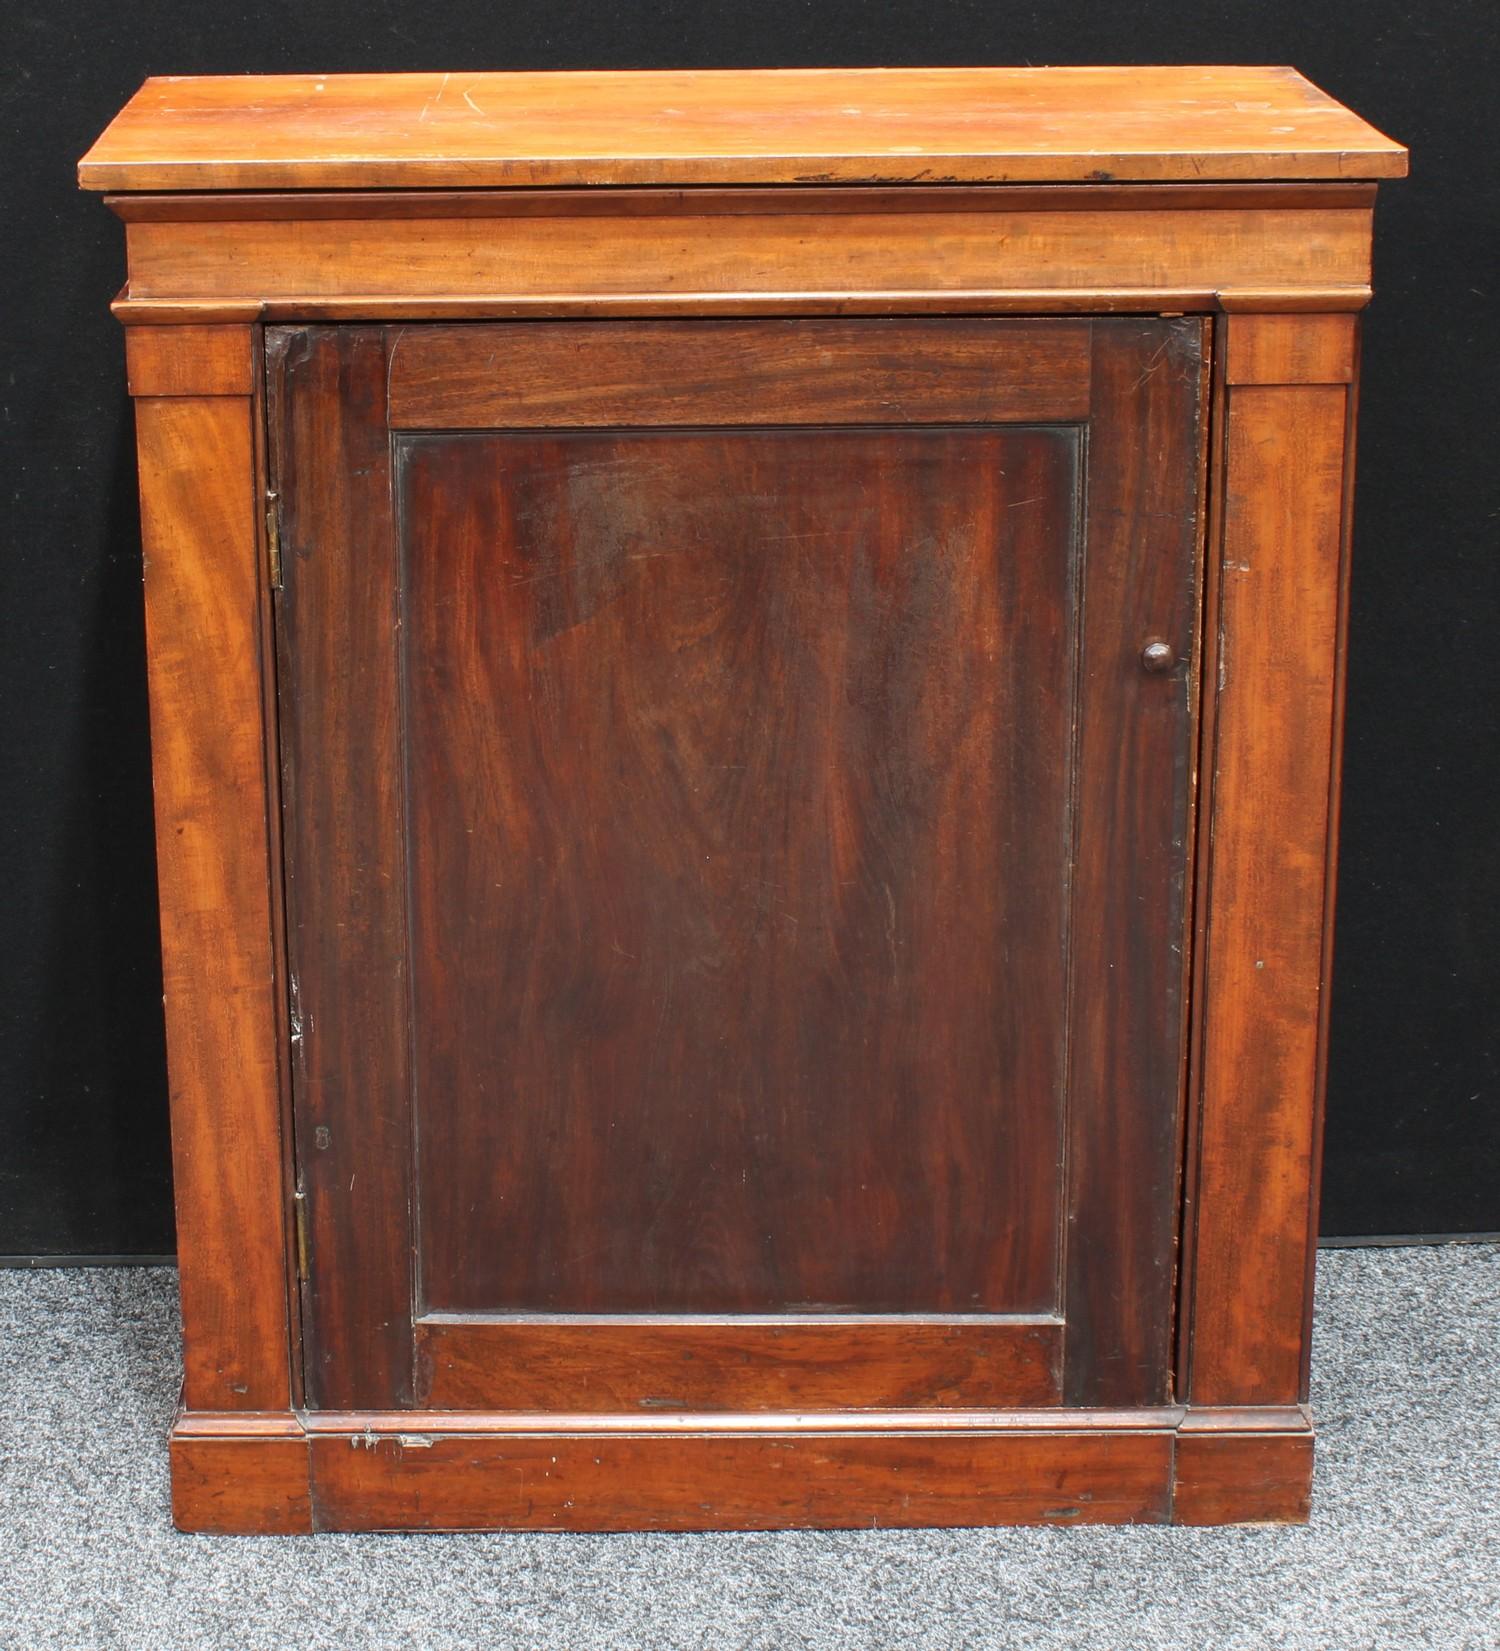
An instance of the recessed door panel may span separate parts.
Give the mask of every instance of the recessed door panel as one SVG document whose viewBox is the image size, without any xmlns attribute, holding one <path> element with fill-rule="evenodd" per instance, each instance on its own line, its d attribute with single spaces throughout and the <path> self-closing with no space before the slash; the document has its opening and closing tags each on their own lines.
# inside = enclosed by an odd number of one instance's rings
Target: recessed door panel
<svg viewBox="0 0 1500 1651">
<path fill-rule="evenodd" d="M 1202 326 L 1196 322 L 952 322 L 548 323 L 272 331 L 271 416 L 287 573 L 278 607 L 298 1167 L 310 1224 L 304 1314 L 315 1404 L 614 1410 L 1146 1402 L 1166 1397 L 1179 1094 Z M 1151 640 L 1168 646 L 1165 671 L 1141 662 Z"/>
<path fill-rule="evenodd" d="M 1052 1312 L 1058 1303 L 1059 1197 L 1080 429 L 1063 427 L 951 431 L 866 429 L 413 436 L 397 441 L 406 721 L 421 1306 L 445 1311 L 646 1312 Z"/>
</svg>

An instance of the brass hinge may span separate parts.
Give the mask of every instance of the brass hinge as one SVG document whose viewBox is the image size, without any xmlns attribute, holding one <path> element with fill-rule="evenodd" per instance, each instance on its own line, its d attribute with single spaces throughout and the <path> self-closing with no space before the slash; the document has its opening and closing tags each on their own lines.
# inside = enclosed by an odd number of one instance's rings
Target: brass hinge
<svg viewBox="0 0 1500 1651">
<path fill-rule="evenodd" d="M 279 493 L 273 489 L 268 489 L 266 495 L 266 513 L 265 520 L 271 590 L 279 591 L 283 588 L 281 543 L 279 513 Z"/>
<path fill-rule="evenodd" d="M 294 1193 L 294 1214 L 297 1278 L 304 1283 L 309 1280 L 309 1244 L 308 1239 L 305 1190 L 299 1184 Z"/>
</svg>

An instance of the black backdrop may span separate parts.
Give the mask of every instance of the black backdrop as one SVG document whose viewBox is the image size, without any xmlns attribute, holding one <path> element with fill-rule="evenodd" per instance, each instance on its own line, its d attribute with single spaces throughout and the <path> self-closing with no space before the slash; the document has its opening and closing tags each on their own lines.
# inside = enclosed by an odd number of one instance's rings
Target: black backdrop
<svg viewBox="0 0 1500 1651">
<path fill-rule="evenodd" d="M 120 335 L 106 308 L 122 277 L 122 228 L 95 199 L 74 192 L 73 163 L 146 74 L 296 70 L 1133 62 L 1289 62 L 1414 150 L 1413 177 L 1384 190 L 1377 231 L 1376 304 L 1367 316 L 1343 844 L 1323 1228 L 1333 1236 L 1500 1230 L 1500 1109 L 1496 1103 L 1500 878 L 1500 677 L 1492 657 L 1500 632 L 1500 193 L 1494 164 L 1500 16 L 1493 0 L 1140 0 L 1133 6 L 930 0 L 908 5 L 809 0 L 684 5 L 668 0 L 514 0 L 508 5 L 324 1 L 310 6 L 12 0 L 0 100 L 4 304 L 0 311 L 4 499 L 0 937 L 0 1254 L 162 1253 L 172 1247 L 135 487 Z"/>
</svg>

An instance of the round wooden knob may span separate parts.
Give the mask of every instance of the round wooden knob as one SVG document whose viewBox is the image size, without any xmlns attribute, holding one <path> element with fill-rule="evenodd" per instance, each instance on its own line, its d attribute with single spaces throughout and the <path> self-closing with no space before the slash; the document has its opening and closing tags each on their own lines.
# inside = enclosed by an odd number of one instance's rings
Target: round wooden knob
<svg viewBox="0 0 1500 1651">
<path fill-rule="evenodd" d="M 1176 662 L 1175 650 L 1168 642 L 1153 639 L 1144 646 L 1141 653 L 1141 662 L 1146 671 L 1155 674 L 1162 674 L 1172 669 Z"/>
</svg>

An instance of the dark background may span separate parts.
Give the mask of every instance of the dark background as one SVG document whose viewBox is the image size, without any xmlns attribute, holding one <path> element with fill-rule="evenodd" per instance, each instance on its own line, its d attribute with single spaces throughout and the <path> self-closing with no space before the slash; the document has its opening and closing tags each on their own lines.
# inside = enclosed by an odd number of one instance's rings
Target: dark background
<svg viewBox="0 0 1500 1651">
<path fill-rule="evenodd" d="M 0 313 L 0 423 L 5 515 L 0 752 L 0 1255 L 162 1253 L 172 1245 L 135 481 L 120 332 L 106 308 L 123 277 L 122 226 L 73 184 L 76 160 L 147 73 L 595 67 L 1087 63 L 1290 63 L 1413 150 L 1413 177 L 1382 190 L 1361 422 L 1347 757 L 1323 1229 L 1336 1236 L 1500 1230 L 1500 1109 L 1496 1103 L 1496 1034 L 1500 1011 L 1500 674 L 1493 659 L 1500 636 L 1500 190 L 1494 165 L 1500 14 L 1494 0 L 1259 0 L 1140 0 L 1132 6 L 925 0 L 909 5 L 760 0 L 754 5 L 538 1 L 235 6 L 156 0 L 143 9 L 94 0 L 33 0 L 11 7 L 0 103 L 4 300 Z"/>
</svg>

